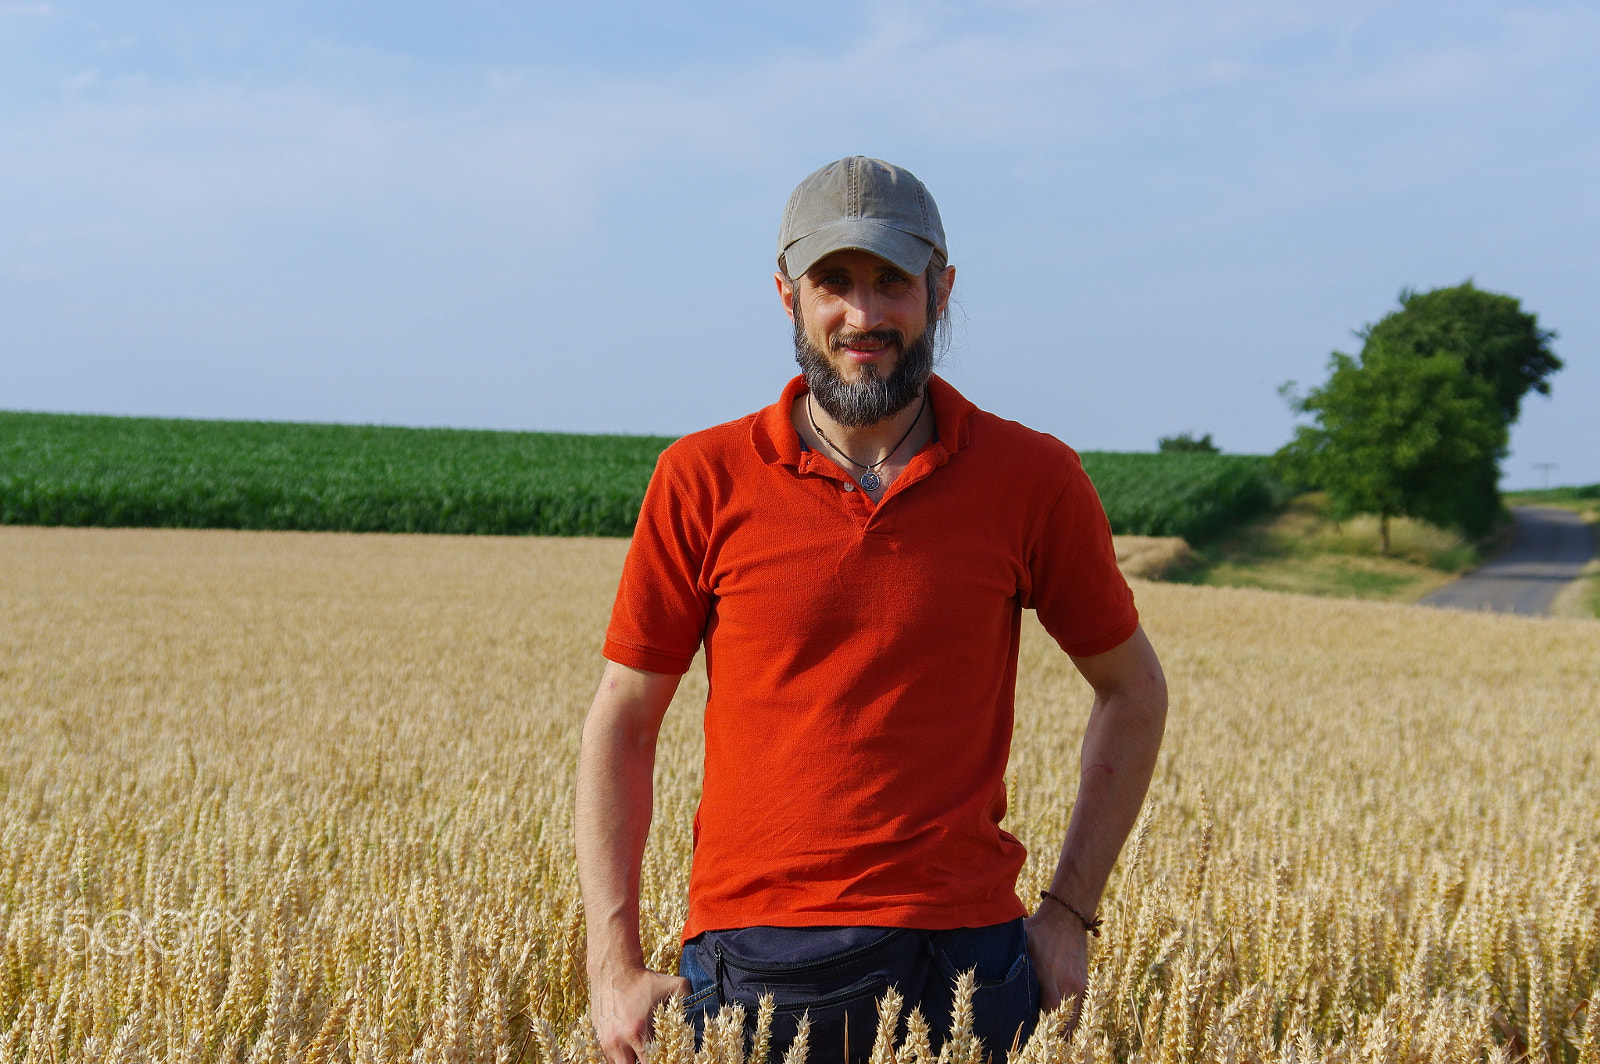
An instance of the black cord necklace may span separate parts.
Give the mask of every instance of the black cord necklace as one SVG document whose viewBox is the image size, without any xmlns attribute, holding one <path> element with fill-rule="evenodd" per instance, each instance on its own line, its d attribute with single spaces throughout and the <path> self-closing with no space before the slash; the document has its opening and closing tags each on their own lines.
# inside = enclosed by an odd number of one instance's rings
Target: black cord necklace
<svg viewBox="0 0 1600 1064">
<path fill-rule="evenodd" d="M 806 394 L 808 418 L 817 436 L 835 452 L 853 465 L 865 471 L 858 479 L 861 487 L 868 491 L 876 491 L 883 483 L 877 471 L 899 450 L 919 422 L 927 404 L 927 391 L 925 387 L 917 415 L 895 446 L 875 463 L 867 464 L 855 460 L 825 436 L 816 421 L 812 409 L 810 392 Z"/>
</svg>

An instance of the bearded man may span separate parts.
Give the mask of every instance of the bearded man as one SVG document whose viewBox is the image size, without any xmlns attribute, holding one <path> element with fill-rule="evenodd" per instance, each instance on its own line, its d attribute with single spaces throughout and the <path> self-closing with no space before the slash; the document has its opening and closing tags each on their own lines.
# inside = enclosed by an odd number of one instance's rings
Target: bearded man
<svg viewBox="0 0 1600 1064">
<path fill-rule="evenodd" d="M 802 370 L 770 408 L 678 440 L 662 454 L 644 500 L 603 648 L 608 663 L 584 728 L 576 807 L 577 856 L 587 923 L 591 1015 L 611 1064 L 633 1064 L 651 1035 L 652 1008 L 678 994 L 697 1025 L 722 1005 L 775 997 L 774 1056 L 807 1017 L 811 1061 L 865 1060 L 876 1027 L 875 1001 L 892 985 L 929 1021 L 936 1047 L 948 1028 L 955 976 L 974 971 L 973 1028 L 997 1058 L 1029 1035 L 1040 1013 L 1083 993 L 1100 895 L 1144 798 L 1165 725 L 1166 683 L 1116 564 L 1104 511 L 1074 452 L 1056 439 L 978 409 L 933 372 L 935 341 L 955 279 L 935 202 L 910 172 L 875 159 L 851 156 L 811 173 L 791 195 L 781 224 L 776 284 Z M 1026 851 L 1002 826 L 1021 620 L 1031 608 L 1094 689 L 1075 803 L 1054 876 L 1031 917 L 1015 889 Z M 706 751 L 679 976 L 647 970 L 639 941 L 640 867 L 650 820 L 655 738 L 679 680 L 703 644 L 710 689 L 704 720 Z"/>
</svg>

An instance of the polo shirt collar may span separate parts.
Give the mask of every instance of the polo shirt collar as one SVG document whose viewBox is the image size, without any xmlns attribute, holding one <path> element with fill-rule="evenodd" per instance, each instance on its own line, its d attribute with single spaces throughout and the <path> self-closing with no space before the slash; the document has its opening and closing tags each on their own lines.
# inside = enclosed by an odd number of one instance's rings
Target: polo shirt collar
<svg viewBox="0 0 1600 1064">
<path fill-rule="evenodd" d="M 804 377 L 800 375 L 790 379 L 777 402 L 757 412 L 752 423 L 751 442 L 766 463 L 800 467 L 804 454 L 800 440 L 790 420 L 790 411 L 795 400 L 808 391 Z M 969 443 L 970 417 L 978 409 L 951 385 L 936 374 L 931 376 L 928 385 L 928 397 L 936 419 L 938 438 L 934 445 L 949 455 L 960 450 Z"/>
</svg>

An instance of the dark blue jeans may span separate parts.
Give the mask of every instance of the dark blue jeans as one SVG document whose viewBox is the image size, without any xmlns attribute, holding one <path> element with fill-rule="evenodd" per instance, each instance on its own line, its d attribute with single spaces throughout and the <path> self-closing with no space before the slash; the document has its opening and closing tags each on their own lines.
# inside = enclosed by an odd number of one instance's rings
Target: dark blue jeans
<svg viewBox="0 0 1600 1064">
<path fill-rule="evenodd" d="M 974 970 L 973 1028 L 993 1060 L 1002 1060 L 1012 1046 L 1027 1040 L 1039 1017 L 1039 992 L 1028 956 L 1022 919 L 988 927 L 932 931 L 869 927 L 827 928 L 753 928 L 705 933 L 685 945 L 679 971 L 692 985 L 685 1012 L 698 1033 L 722 1005 L 737 1002 L 746 1006 L 746 1046 L 754 1030 L 758 997 L 770 991 L 775 1003 L 770 1059 L 778 1060 L 791 1042 L 801 1014 L 810 1016 L 809 1063 L 863 1062 L 869 1057 L 877 1026 L 877 1002 L 892 984 L 905 998 L 897 1039 L 905 1035 L 905 1018 L 915 1006 L 928 1023 L 933 1050 L 938 1050 L 948 1034 L 956 979 L 964 971 Z"/>
</svg>

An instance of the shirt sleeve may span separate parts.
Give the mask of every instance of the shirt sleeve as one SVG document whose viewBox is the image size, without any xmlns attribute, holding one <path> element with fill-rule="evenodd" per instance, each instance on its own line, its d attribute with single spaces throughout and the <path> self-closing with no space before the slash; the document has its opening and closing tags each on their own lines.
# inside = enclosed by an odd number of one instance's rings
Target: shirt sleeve
<svg viewBox="0 0 1600 1064">
<path fill-rule="evenodd" d="M 625 562 L 602 653 L 609 660 L 641 670 L 680 675 L 688 670 L 703 638 L 714 600 L 701 581 L 706 551 L 707 516 L 694 485 L 683 440 L 662 453 L 647 489 Z"/>
<path fill-rule="evenodd" d="M 1099 497 L 1076 454 L 1069 451 L 1062 490 L 1044 517 L 1029 554 L 1030 594 L 1025 605 L 1035 609 L 1043 626 L 1067 653 L 1081 658 L 1112 650 L 1134 634 L 1139 622 L 1132 592 L 1117 565 L 1111 531 Z"/>
</svg>

